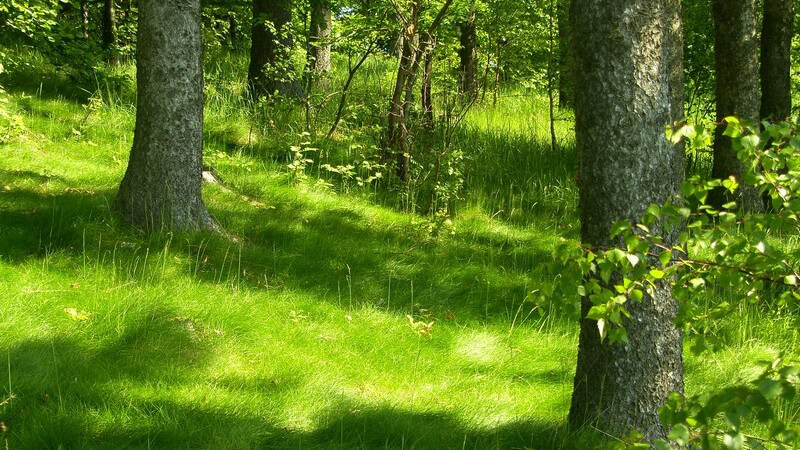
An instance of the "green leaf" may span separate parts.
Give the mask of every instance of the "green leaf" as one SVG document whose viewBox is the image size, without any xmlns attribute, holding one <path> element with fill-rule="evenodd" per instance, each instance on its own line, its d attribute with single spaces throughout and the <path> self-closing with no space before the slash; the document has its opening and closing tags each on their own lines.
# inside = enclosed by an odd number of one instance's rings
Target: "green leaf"
<svg viewBox="0 0 800 450">
<path fill-rule="evenodd" d="M 639 257 L 634 254 L 630 254 L 630 253 L 626 255 L 628 261 L 630 262 L 631 266 L 635 267 L 639 262 L 640 261 Z"/>
<path fill-rule="evenodd" d="M 740 433 L 735 433 L 729 432 L 724 435 L 723 442 L 725 446 L 729 449 L 734 450 L 739 450 L 743 448 L 743 435 Z"/>
<path fill-rule="evenodd" d="M 775 380 L 765 379 L 760 381 L 758 386 L 759 390 L 763 396 L 769 400 L 772 400 L 780 396 L 783 390 L 783 387 L 780 382 Z"/>
<path fill-rule="evenodd" d="M 610 237 L 613 238 L 617 236 L 623 232 L 631 228 L 631 223 L 628 221 L 619 221 L 614 224 L 611 229 L 610 233 Z"/>
<path fill-rule="evenodd" d="M 689 429 L 683 424 L 675 424 L 670 432 L 668 436 L 670 440 L 676 441 L 682 445 L 688 445 L 689 441 Z"/>
<path fill-rule="evenodd" d="M 658 439 L 653 442 L 653 447 L 657 450 L 673 450 L 669 443 L 666 441 L 662 439 Z"/>
<path fill-rule="evenodd" d="M 659 261 L 661 262 L 662 266 L 667 266 L 671 260 L 672 258 L 672 252 L 669 251 L 665 251 L 659 254 Z"/>
<path fill-rule="evenodd" d="M 651 276 L 652 277 L 657 280 L 663 279 L 665 275 L 665 272 L 661 270 L 657 269 L 653 269 L 649 272 Z"/>
</svg>

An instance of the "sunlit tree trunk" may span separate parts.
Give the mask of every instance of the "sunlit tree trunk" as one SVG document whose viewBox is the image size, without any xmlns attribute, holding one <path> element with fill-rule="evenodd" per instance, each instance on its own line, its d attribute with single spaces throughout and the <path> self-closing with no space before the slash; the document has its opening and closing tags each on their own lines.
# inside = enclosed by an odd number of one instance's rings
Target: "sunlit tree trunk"
<svg viewBox="0 0 800 450">
<path fill-rule="evenodd" d="M 82 35 L 85 40 L 89 40 L 89 17 L 88 4 L 86 0 L 82 0 L 80 4 L 81 10 L 81 25 Z"/>
<path fill-rule="evenodd" d="M 762 94 L 760 109 L 761 117 L 782 120 L 790 116 L 792 107 L 791 86 L 791 47 L 793 32 L 793 0 L 764 0 L 764 8 L 763 25 L 761 39 L 761 90 Z"/>
<path fill-rule="evenodd" d="M 743 119 L 757 120 L 759 116 L 759 81 L 756 0 L 712 0 L 715 29 L 716 105 L 718 126 L 715 134 L 712 176 L 723 180 L 733 176 L 741 183 L 744 170 L 744 165 L 737 157 L 730 138 L 723 134 L 725 128 L 724 119 L 730 116 L 736 116 Z M 709 197 L 709 203 L 719 208 L 728 201 L 735 200 L 746 211 L 759 211 L 763 209 L 762 201 L 755 188 L 743 186 L 735 198 L 729 198 L 723 189 L 714 190 Z"/>
<path fill-rule="evenodd" d="M 188 230 L 215 227 L 202 200 L 203 94 L 202 46 L 200 18 L 200 0 L 139 0 L 139 13 L 137 39 L 137 107 L 134 139 L 128 166 L 116 199 L 116 205 L 125 220 L 135 226 L 150 231 L 169 229 Z"/>
<path fill-rule="evenodd" d="M 318 77 L 327 74 L 331 69 L 331 46 L 332 16 L 330 7 L 327 0 L 311 0 L 311 7 L 310 30 L 309 42 L 310 46 L 309 51 L 310 65 L 313 71 Z"/>
<path fill-rule="evenodd" d="M 664 131 L 672 116 L 672 94 L 670 90 L 669 44 L 670 20 L 663 2 L 648 0 L 574 0 L 571 14 L 576 35 L 576 72 L 575 103 L 577 148 L 579 156 L 579 189 L 582 241 L 589 245 L 606 247 L 622 244 L 609 238 L 612 224 L 620 220 L 638 221 L 651 203 L 664 203 L 675 190 L 678 161 L 677 154 L 666 139 Z M 665 437 L 657 412 L 672 392 L 682 392 L 683 386 L 682 338 L 674 323 L 678 307 L 668 285 L 656 286 L 654 297 L 647 296 L 640 302 L 630 301 L 627 305 L 631 318 L 625 321 L 629 344 L 610 344 L 602 342 L 596 321 L 584 318 L 581 323 L 578 356 L 569 421 L 574 429 L 590 423 L 613 436 L 622 436 L 635 429 L 649 438 Z M 591 305 L 587 300 L 581 311 L 585 317 Z"/>
</svg>

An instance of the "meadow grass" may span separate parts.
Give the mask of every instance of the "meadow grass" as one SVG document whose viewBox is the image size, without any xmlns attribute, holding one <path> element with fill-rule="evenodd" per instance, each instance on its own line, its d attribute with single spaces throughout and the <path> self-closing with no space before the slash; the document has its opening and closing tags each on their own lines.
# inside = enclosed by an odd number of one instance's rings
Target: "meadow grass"
<svg viewBox="0 0 800 450">
<path fill-rule="evenodd" d="M 295 181 L 286 171 L 286 149 L 302 140 L 303 115 L 300 107 L 269 106 L 253 115 L 239 95 L 242 79 L 228 75 L 242 66 L 224 59 L 208 63 L 205 154 L 225 183 L 204 185 L 204 200 L 227 234 L 142 234 L 123 225 L 109 207 L 127 162 L 135 116 L 130 89 L 98 89 L 81 99 L 58 95 L 58 76 L 51 69 L 28 73 L 24 80 L 5 79 L 9 95 L 4 108 L 21 119 L 0 146 L 0 420 L 6 428 L 1 437 L 9 448 L 591 448 L 609 443 L 591 430 L 569 431 L 565 428 L 577 346 L 577 324 L 539 310 L 525 299 L 542 281 L 557 276 L 545 269 L 552 247 L 561 239 L 577 238 L 575 160 L 569 112 L 558 122 L 559 149 L 550 150 L 544 101 L 533 93 L 517 92 L 501 97 L 497 106 L 477 105 L 454 137 L 454 146 L 465 151 L 464 193 L 450 227 L 432 235 L 429 220 L 374 186 L 345 188 L 329 177 L 329 188 L 316 183 L 319 164 L 356 157 L 348 152 L 375 144 L 371 120 L 351 116 L 333 141 L 310 137 L 321 150 L 307 180 Z M 696 358 L 686 353 L 688 392 L 706 392 L 757 374 L 758 360 L 775 357 L 779 348 L 797 354 L 791 318 L 780 319 L 755 306 L 742 305 L 741 315 L 719 326 L 728 344 L 720 352 Z M 379 61 L 373 61 L 354 89 L 353 110 L 373 111 L 378 98 L 372 88 L 386 80 Z"/>
</svg>

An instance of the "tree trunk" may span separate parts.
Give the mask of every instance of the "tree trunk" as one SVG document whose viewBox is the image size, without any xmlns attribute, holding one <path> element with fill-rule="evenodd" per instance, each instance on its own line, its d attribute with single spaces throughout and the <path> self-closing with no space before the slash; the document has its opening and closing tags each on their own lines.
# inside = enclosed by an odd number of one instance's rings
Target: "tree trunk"
<svg viewBox="0 0 800 450">
<path fill-rule="evenodd" d="M 239 48 L 239 43 L 238 24 L 236 20 L 236 16 L 232 11 L 228 15 L 228 36 L 229 44 L 230 48 L 235 50 Z"/>
<path fill-rule="evenodd" d="M 310 66 L 315 76 L 320 77 L 328 73 L 331 69 L 331 48 L 332 16 L 330 7 L 327 0 L 311 0 L 311 8 L 310 31 L 309 42 L 310 46 L 309 51 Z"/>
<path fill-rule="evenodd" d="M 81 26 L 83 38 L 87 41 L 89 38 L 89 17 L 88 4 L 86 0 L 81 0 L 80 6 L 81 8 Z"/>
<path fill-rule="evenodd" d="M 428 131 L 432 131 L 434 127 L 434 113 L 432 95 L 432 86 L 433 56 L 433 49 L 431 48 L 425 55 L 425 62 L 423 68 L 423 73 L 421 89 L 421 97 L 423 113 L 423 125 Z"/>
<path fill-rule="evenodd" d="M 116 33 L 116 21 L 114 0 L 105 0 L 103 11 L 103 31 L 102 35 L 103 39 L 103 45 L 107 53 L 109 62 L 112 64 L 117 64 Z"/>
<path fill-rule="evenodd" d="M 283 95 L 298 95 L 300 91 L 299 83 L 294 76 L 290 58 L 293 45 L 293 38 L 290 31 L 292 16 L 292 0 L 253 0 L 252 6 L 254 23 L 252 29 L 252 41 L 248 79 L 249 87 L 254 100 L 277 93 Z"/>
<path fill-rule="evenodd" d="M 668 29 L 666 30 L 669 59 L 668 60 L 671 103 L 671 113 L 670 117 L 672 125 L 677 125 L 685 119 L 685 91 L 684 56 L 684 38 L 681 0 L 665 0 Z M 685 161 L 685 144 L 681 142 L 675 146 L 676 158 L 675 171 L 676 191 L 686 172 Z"/>
<path fill-rule="evenodd" d="M 384 147 L 390 152 L 395 152 L 397 176 L 404 181 L 408 181 L 410 174 L 410 151 L 408 147 L 408 134 L 405 96 L 407 88 L 408 80 L 412 78 L 412 73 L 417 55 L 414 38 L 416 32 L 415 27 L 412 32 L 403 37 L 403 48 L 396 77 L 396 83 L 391 102 Z"/>
<path fill-rule="evenodd" d="M 791 47 L 793 31 L 793 0 L 764 0 L 764 12 L 761 42 L 761 96 L 760 114 L 762 118 L 771 118 L 775 120 L 784 120 L 791 115 L 792 102 L 791 91 Z"/>
<path fill-rule="evenodd" d="M 576 76 L 575 103 L 577 148 L 579 156 L 579 184 L 582 240 L 593 246 L 621 245 L 609 237 L 612 224 L 619 220 L 639 221 L 650 203 L 664 203 L 675 190 L 678 159 L 665 137 L 664 130 L 672 115 L 668 53 L 669 19 L 663 3 L 649 0 L 574 0 L 571 12 L 573 29 L 582 32 L 576 40 Z M 569 422 L 575 428 L 591 423 L 611 435 L 622 436 L 635 429 L 650 439 L 665 436 L 657 411 L 667 401 L 669 393 L 683 391 L 682 336 L 673 324 L 678 308 L 668 284 L 655 288 L 655 295 L 626 305 L 632 317 L 625 322 L 629 344 L 602 343 L 596 320 L 581 320 L 578 357 Z M 585 317 L 591 305 L 587 300 L 581 311 Z"/>
<path fill-rule="evenodd" d="M 557 5 L 559 47 L 559 58 L 558 60 L 559 70 L 558 86 L 559 108 L 573 107 L 574 83 L 574 63 L 573 33 L 569 16 L 569 0 L 558 0 Z"/>
<path fill-rule="evenodd" d="M 409 182 L 411 156 L 410 133 L 408 127 L 408 119 L 413 99 L 413 90 L 422 57 L 434 43 L 434 34 L 454 0 L 445 0 L 436 17 L 425 32 L 422 39 L 418 30 L 419 20 L 423 7 L 422 0 L 412 0 L 407 16 L 403 24 L 403 47 L 389 110 L 386 132 L 383 138 L 384 160 L 388 161 L 393 157 L 397 160 L 396 171 L 399 178 L 405 182 Z"/>
<path fill-rule="evenodd" d="M 725 124 L 724 119 L 729 116 L 736 116 L 743 119 L 757 120 L 759 113 L 759 83 L 756 0 L 712 0 L 715 29 L 716 105 L 718 127 L 715 132 L 712 177 L 720 179 L 726 179 L 733 176 L 741 183 L 744 172 L 744 164 L 738 159 L 730 138 L 724 135 Z M 717 208 L 730 201 L 735 200 L 746 211 L 758 212 L 763 209 L 762 201 L 755 188 L 742 186 L 737 193 L 735 199 L 728 196 L 722 187 L 710 192 L 709 203 Z"/>
<path fill-rule="evenodd" d="M 125 220 L 135 226 L 150 231 L 169 229 L 186 230 L 215 227 L 202 200 L 203 98 L 202 42 L 200 15 L 200 0 L 140 0 L 137 39 L 137 111 L 133 145 L 128 166 L 116 199 L 116 205 Z"/>
<path fill-rule="evenodd" d="M 476 96 L 478 88 L 477 77 L 478 68 L 477 53 L 477 43 L 476 24 L 477 14 L 474 9 L 469 12 L 467 20 L 459 25 L 460 29 L 460 47 L 459 51 L 460 65 L 459 71 L 460 75 L 460 92 L 470 97 Z"/>
</svg>

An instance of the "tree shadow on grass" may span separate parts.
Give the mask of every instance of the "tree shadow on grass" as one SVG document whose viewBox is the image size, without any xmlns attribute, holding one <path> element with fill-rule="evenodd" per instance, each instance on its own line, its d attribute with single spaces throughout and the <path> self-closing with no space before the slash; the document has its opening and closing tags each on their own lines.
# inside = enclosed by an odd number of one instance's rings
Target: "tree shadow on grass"
<svg viewBox="0 0 800 450">
<path fill-rule="evenodd" d="M 209 367 L 220 347 L 228 345 L 226 339 L 164 307 L 132 311 L 121 329 L 113 325 L 93 324 L 93 339 L 82 337 L 82 322 L 74 322 L 74 331 L 48 337 L 30 337 L 1 350 L 0 354 L 7 354 L 13 398 L 0 406 L 0 421 L 8 428 L 3 435 L 10 448 L 257 448 L 270 449 L 295 448 L 328 449 L 414 448 L 423 449 L 462 448 L 472 449 L 495 448 L 589 448 L 592 440 L 567 432 L 565 425 L 548 418 L 540 420 L 527 416 L 514 419 L 480 425 L 448 411 L 411 411 L 384 403 L 347 397 L 333 399 L 297 427 L 291 409 L 298 395 L 307 395 L 307 374 L 290 372 L 257 376 L 221 374 Z"/>
<path fill-rule="evenodd" d="M 113 255 L 115 267 L 131 266 L 145 251 L 155 255 L 166 247 L 183 253 L 190 262 L 183 265 L 185 273 L 209 283 L 236 283 L 237 287 L 248 289 L 288 289 L 311 293 L 318 298 L 337 303 L 343 298 L 354 305 L 371 305 L 406 314 L 413 305 L 464 318 L 510 317 L 527 294 L 529 277 L 549 258 L 549 249 L 528 241 L 517 241 L 480 235 L 431 238 L 422 224 L 403 219 L 372 218 L 358 207 L 320 205 L 288 187 L 271 208 L 252 208 L 238 197 L 224 201 L 212 211 L 230 231 L 239 236 L 238 241 L 207 233 L 144 236 L 120 224 L 108 205 L 114 191 L 84 192 L 70 189 L 52 194 L 16 187 L 0 194 L 0 253 L 5 260 L 18 263 L 58 250 L 86 262 L 101 263 L 107 255 Z M 12 182 L 45 176 L 0 170 L 0 180 Z"/>
</svg>

